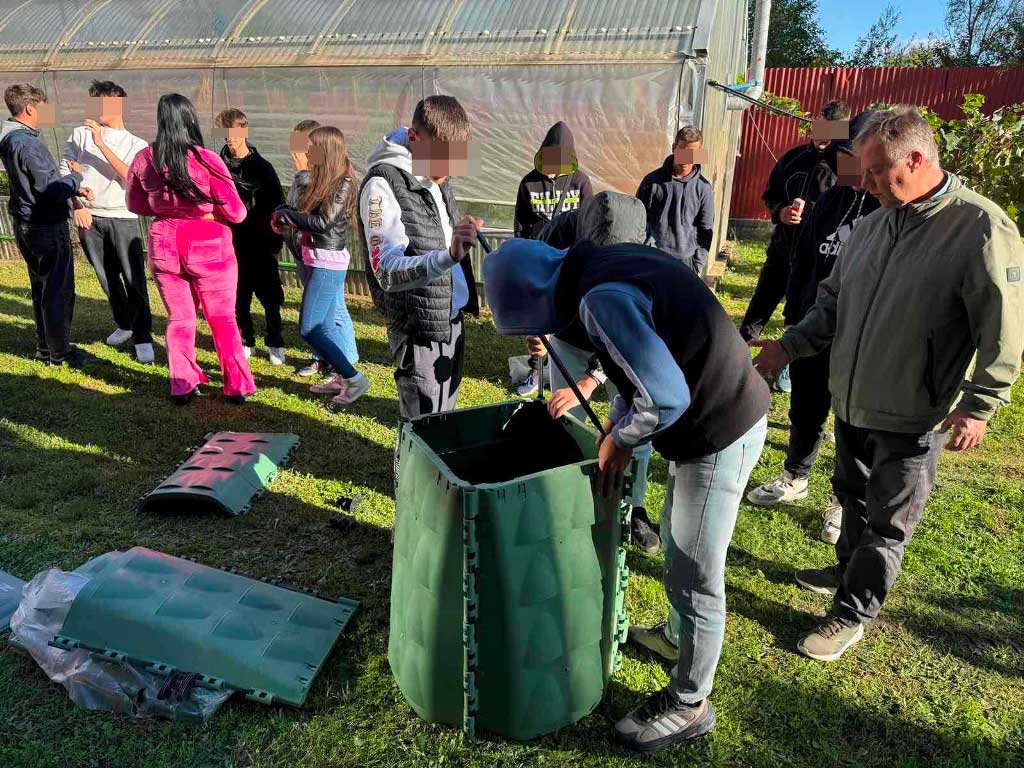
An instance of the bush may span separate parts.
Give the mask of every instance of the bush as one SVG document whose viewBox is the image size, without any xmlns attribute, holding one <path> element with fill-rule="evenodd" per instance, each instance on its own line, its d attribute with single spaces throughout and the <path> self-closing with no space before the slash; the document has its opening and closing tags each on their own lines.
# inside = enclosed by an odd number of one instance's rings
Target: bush
<svg viewBox="0 0 1024 768">
<path fill-rule="evenodd" d="M 9 195 L 10 190 L 8 177 L 5 171 L 0 170 L 0 196 L 5 196 Z"/>
<path fill-rule="evenodd" d="M 1018 104 L 997 110 L 990 115 L 983 114 L 981 110 L 985 100 L 982 94 L 966 94 L 961 108 L 964 118 L 945 121 L 930 111 L 922 110 L 936 133 L 944 168 L 958 175 L 966 185 L 1000 205 L 1020 228 L 1024 228 L 1024 104 Z"/>
</svg>

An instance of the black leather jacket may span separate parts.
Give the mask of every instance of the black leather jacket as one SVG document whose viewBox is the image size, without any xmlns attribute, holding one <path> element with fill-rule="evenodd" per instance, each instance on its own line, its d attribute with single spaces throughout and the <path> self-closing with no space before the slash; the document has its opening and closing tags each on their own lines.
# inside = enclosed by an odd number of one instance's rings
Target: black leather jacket
<svg viewBox="0 0 1024 768">
<path fill-rule="evenodd" d="M 348 247 L 349 222 L 346 203 L 348 196 L 354 194 L 350 180 L 346 180 L 329 204 L 312 213 L 304 213 L 286 205 L 278 207 L 274 212 L 274 219 L 277 226 L 285 225 L 294 227 L 302 232 L 301 242 L 306 245 L 327 250 L 341 250 Z"/>
</svg>

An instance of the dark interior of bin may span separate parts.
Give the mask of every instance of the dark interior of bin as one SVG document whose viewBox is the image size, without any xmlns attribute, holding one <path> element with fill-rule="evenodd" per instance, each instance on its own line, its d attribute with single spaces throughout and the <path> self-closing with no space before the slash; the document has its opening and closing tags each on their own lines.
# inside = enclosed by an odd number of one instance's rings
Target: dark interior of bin
<svg viewBox="0 0 1024 768">
<path fill-rule="evenodd" d="M 457 477 L 472 485 L 507 482 L 516 478 L 587 460 L 596 459 L 597 453 L 593 433 L 576 423 L 566 420 L 554 421 L 547 412 L 545 402 L 531 401 L 504 403 L 484 408 L 457 411 L 430 417 L 414 422 L 413 429 L 431 448 Z"/>
</svg>

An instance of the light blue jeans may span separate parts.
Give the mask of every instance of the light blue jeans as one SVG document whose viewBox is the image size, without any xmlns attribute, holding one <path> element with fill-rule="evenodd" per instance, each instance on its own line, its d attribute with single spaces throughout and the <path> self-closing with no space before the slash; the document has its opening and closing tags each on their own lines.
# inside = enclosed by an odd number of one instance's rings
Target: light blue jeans
<svg viewBox="0 0 1024 768">
<path fill-rule="evenodd" d="M 346 358 L 353 365 L 357 364 L 359 360 L 353 322 L 347 308 L 347 304 L 344 298 L 344 288 L 342 288 L 343 295 L 337 306 L 335 316 L 335 323 L 341 335 L 340 346 Z M 312 272 L 313 267 L 306 265 L 300 256 L 296 262 L 296 271 L 301 286 L 304 290 Z M 312 359 L 320 360 L 318 353 L 314 349 Z"/>
<path fill-rule="evenodd" d="M 586 374 L 592 353 L 585 351 L 553 336 L 548 339 L 551 346 L 562 360 L 575 382 L 580 380 Z M 630 503 L 634 506 L 644 507 L 645 503 L 648 471 L 652 450 L 649 443 L 634 450 L 634 456 L 637 461 L 637 475 L 634 479 Z M 551 387 L 552 391 L 568 387 L 569 385 L 551 360 L 547 362 L 551 373 Z M 609 400 L 613 400 L 618 393 L 613 383 L 609 380 L 604 385 Z M 587 417 L 582 407 L 578 406 L 570 412 L 575 417 L 586 422 Z"/>
<path fill-rule="evenodd" d="M 726 555 L 736 522 L 739 507 L 750 473 L 759 460 L 767 434 L 767 419 L 763 418 L 741 438 L 720 452 L 682 463 L 671 462 L 664 506 L 661 517 L 661 536 L 665 552 L 664 584 L 671 607 L 665 635 L 679 647 L 679 660 L 672 673 L 672 686 L 684 703 L 698 703 L 710 695 L 723 643 L 726 617 L 725 574 Z"/>
<path fill-rule="evenodd" d="M 300 318 L 300 334 L 321 358 L 330 363 L 337 373 L 348 379 L 356 375 L 356 370 L 345 352 L 345 338 L 334 320 L 337 316 L 337 306 L 345 303 L 344 290 L 346 271 L 314 267 L 310 270 L 304 290 Z"/>
</svg>

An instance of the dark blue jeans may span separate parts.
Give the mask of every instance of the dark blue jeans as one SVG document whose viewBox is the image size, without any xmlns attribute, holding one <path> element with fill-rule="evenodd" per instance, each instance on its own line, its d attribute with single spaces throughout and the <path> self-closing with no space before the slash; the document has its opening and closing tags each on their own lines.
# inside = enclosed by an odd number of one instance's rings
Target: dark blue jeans
<svg viewBox="0 0 1024 768">
<path fill-rule="evenodd" d="M 339 303 L 345 303 L 344 292 L 346 271 L 312 267 L 309 271 L 303 294 L 300 323 L 300 333 L 304 340 L 311 345 L 318 356 L 332 365 L 337 372 L 346 378 L 352 378 L 357 372 L 344 351 L 345 340 L 336 322 Z"/>
<path fill-rule="evenodd" d="M 75 304 L 74 264 L 67 220 L 52 224 L 37 224 L 15 221 L 15 236 L 17 245 L 27 265 L 29 274 L 38 352 L 56 363 L 61 361 L 71 352 L 70 336 Z"/>
</svg>

